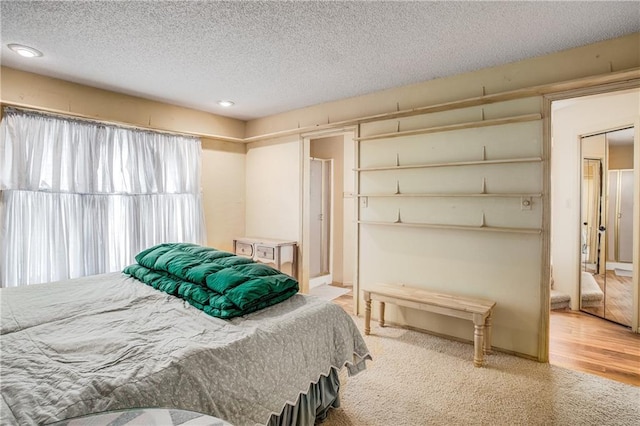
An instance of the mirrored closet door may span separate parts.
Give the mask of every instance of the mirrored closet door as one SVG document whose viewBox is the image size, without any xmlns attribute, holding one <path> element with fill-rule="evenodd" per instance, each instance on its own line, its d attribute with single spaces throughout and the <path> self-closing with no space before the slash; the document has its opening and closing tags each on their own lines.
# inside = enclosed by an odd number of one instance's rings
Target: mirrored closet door
<svg viewBox="0 0 640 426">
<path fill-rule="evenodd" d="M 631 127 L 581 138 L 582 177 L 581 196 L 581 221 L 580 310 L 630 327 L 632 319 L 632 280 L 633 264 L 632 260 L 634 179 L 633 178 L 634 129 Z"/>
</svg>

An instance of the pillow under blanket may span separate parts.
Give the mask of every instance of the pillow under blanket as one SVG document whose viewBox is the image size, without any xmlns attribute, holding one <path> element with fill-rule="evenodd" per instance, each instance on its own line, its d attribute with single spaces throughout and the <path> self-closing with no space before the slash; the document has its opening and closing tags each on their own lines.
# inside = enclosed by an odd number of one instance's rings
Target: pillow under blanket
<svg viewBox="0 0 640 426">
<path fill-rule="evenodd" d="M 212 248 L 185 243 L 164 243 L 142 251 L 136 257 L 137 264 L 126 267 L 123 272 L 132 276 L 159 290 L 181 298 L 208 314 L 222 318 L 230 318 L 247 314 L 283 301 L 297 293 L 299 289 L 298 282 L 293 278 L 267 265 L 255 262 L 250 259 Z"/>
</svg>

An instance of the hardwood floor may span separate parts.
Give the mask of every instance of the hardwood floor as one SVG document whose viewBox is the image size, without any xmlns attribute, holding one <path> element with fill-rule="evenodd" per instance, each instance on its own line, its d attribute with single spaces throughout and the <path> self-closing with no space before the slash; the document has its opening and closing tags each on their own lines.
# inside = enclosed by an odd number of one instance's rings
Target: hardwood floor
<svg viewBox="0 0 640 426">
<path fill-rule="evenodd" d="M 621 382 L 640 386 L 640 335 L 631 332 L 629 328 L 580 312 L 565 310 L 567 311 L 552 311 L 550 317 L 550 326 L 549 359 L 551 364 L 570 369 L 597 375 Z"/>
<path fill-rule="evenodd" d="M 567 311 L 552 311 L 550 318 L 550 363 L 564 368 L 596 375 L 632 385 L 640 386 L 640 335 L 633 333 L 626 327 L 580 312 Z M 350 314 L 353 314 L 353 297 L 351 292 L 332 300 Z"/>
<path fill-rule="evenodd" d="M 594 275 L 596 282 L 606 295 L 600 306 L 585 308 L 583 310 L 598 316 L 605 318 L 623 325 L 630 326 L 632 322 L 632 277 L 619 276 L 612 270 L 606 270 L 606 286 L 602 275 Z"/>
</svg>

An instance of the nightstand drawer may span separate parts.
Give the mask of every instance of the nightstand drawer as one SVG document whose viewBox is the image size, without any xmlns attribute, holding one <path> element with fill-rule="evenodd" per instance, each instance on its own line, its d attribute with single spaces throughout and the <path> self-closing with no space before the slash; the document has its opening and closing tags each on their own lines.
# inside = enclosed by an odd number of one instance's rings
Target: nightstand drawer
<svg viewBox="0 0 640 426">
<path fill-rule="evenodd" d="M 275 258 L 275 251 L 274 247 L 268 247 L 264 246 L 256 245 L 256 258 L 259 259 L 270 260 L 274 260 Z"/>
<path fill-rule="evenodd" d="M 236 245 L 235 250 L 235 254 L 249 257 L 253 257 L 253 245 L 239 242 L 237 242 Z"/>
</svg>

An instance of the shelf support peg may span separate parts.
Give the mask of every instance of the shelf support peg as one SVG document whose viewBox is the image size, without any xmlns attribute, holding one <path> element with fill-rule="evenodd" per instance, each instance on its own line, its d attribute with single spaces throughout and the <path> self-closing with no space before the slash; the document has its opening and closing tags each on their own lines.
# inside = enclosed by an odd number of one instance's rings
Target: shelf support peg
<svg viewBox="0 0 640 426">
<path fill-rule="evenodd" d="M 398 209 L 397 218 L 394 222 L 395 223 L 402 223 L 400 211 L 400 209 Z"/>
</svg>

